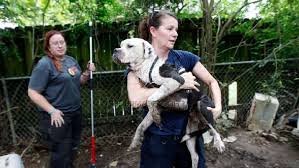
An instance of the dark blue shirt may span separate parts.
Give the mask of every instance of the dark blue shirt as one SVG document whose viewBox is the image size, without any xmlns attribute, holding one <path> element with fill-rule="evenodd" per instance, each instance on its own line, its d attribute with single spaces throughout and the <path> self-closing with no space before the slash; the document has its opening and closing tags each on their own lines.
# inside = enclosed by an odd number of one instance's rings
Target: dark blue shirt
<svg viewBox="0 0 299 168">
<path fill-rule="evenodd" d="M 188 111 L 173 112 L 167 111 L 162 111 L 161 114 L 162 121 L 161 123 L 161 127 L 157 127 L 155 123 L 154 123 L 150 126 L 148 130 L 153 133 L 155 134 L 162 135 L 183 135 L 185 132 L 187 122 L 188 118 Z M 167 63 L 174 64 L 178 70 L 182 68 L 184 68 L 187 72 L 191 72 L 193 69 L 195 65 L 200 59 L 201 58 L 197 56 L 190 52 L 179 50 L 170 50 L 169 55 L 168 53 L 168 58 L 166 61 Z M 147 112 L 147 109 L 144 111 Z"/>
<path fill-rule="evenodd" d="M 29 83 L 29 88 L 37 91 L 46 98 L 47 101 L 53 106 L 63 112 L 70 112 L 75 111 L 79 109 L 81 105 L 80 90 L 80 83 L 81 69 L 78 64 L 76 60 L 72 57 L 65 55 L 61 62 L 62 68 L 62 72 L 59 72 L 55 67 L 52 61 L 49 57 L 45 56 L 41 58 L 33 70 L 31 76 Z M 74 73 L 73 76 L 69 71 L 71 68 Z M 39 109 L 40 111 L 44 111 L 40 108 Z"/>
</svg>

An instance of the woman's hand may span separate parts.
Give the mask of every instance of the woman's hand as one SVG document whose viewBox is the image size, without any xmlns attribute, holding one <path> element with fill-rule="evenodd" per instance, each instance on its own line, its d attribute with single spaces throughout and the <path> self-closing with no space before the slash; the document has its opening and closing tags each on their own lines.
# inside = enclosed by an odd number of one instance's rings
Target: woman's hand
<svg viewBox="0 0 299 168">
<path fill-rule="evenodd" d="M 96 69 L 94 63 L 92 63 L 88 62 L 87 67 L 87 69 L 81 74 L 80 83 L 82 85 L 86 83 L 90 76 L 90 71 L 95 71 Z"/>
<path fill-rule="evenodd" d="M 183 85 L 181 85 L 179 89 L 193 89 L 197 91 L 200 91 L 198 90 L 200 89 L 196 88 L 200 86 L 200 84 L 194 80 L 197 78 L 190 72 L 186 72 L 188 73 L 183 73 L 181 76 L 183 77 L 185 81 Z"/>
<path fill-rule="evenodd" d="M 87 70 L 90 71 L 95 71 L 96 69 L 94 63 L 92 63 L 88 62 L 87 66 Z"/>
<path fill-rule="evenodd" d="M 64 120 L 62 116 L 64 115 L 60 110 L 56 109 L 51 113 L 50 112 L 51 118 L 51 124 L 52 126 L 55 125 L 55 127 L 61 127 L 62 125 L 63 123 L 64 125 Z"/>
</svg>

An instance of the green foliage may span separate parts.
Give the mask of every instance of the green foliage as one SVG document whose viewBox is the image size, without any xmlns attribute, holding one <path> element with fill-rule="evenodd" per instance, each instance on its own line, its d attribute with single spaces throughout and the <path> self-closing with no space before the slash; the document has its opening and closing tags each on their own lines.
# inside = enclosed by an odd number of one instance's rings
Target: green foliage
<svg viewBox="0 0 299 168">
<path fill-rule="evenodd" d="M 272 96 L 276 96 L 283 88 L 284 90 L 284 86 L 281 79 L 281 72 L 273 75 L 268 79 L 267 80 L 257 81 L 257 83 L 260 87 L 261 88 L 257 91 L 259 92 L 267 94 Z"/>
<path fill-rule="evenodd" d="M 97 20 L 103 22 L 112 22 L 118 14 L 122 12 L 123 9 L 120 3 L 116 0 L 61 0 L 57 1 L 45 0 L 4 0 L 1 4 L 5 10 L 1 11 L 0 15 L 0 19 L 5 19 L 16 23 L 22 26 L 47 25 L 57 25 L 74 24 L 83 23 L 87 22 L 91 20 Z"/>
<path fill-rule="evenodd" d="M 16 46 L 16 45 L 13 40 L 14 34 L 12 32 L 6 31 L 1 31 L 0 34 L 0 51 L 1 55 L 5 58 L 10 57 L 12 57 L 12 59 L 16 59 L 20 61 L 22 59 L 19 54 L 18 49 Z"/>
<path fill-rule="evenodd" d="M 282 0 L 274 3 L 271 3 L 264 7 L 262 11 L 265 18 L 264 17 L 265 22 L 271 22 L 277 25 L 272 27 L 272 30 L 275 31 L 275 27 L 277 32 L 281 33 L 280 39 L 281 37 L 283 41 L 286 41 L 293 38 L 298 36 L 299 35 L 295 32 L 298 32 L 299 28 L 299 10 L 298 12 L 299 4 L 297 3 L 288 3 L 290 2 L 286 0 Z"/>
<path fill-rule="evenodd" d="M 7 31 L 0 31 L 0 71 L 1 69 L 0 76 L 2 76 L 6 75 L 11 76 L 17 74 L 23 74 L 22 71 L 23 71 L 22 62 L 24 61 L 20 54 L 20 51 L 17 46 L 14 40 L 15 35 L 13 32 Z M 10 69 L 10 72 L 9 70 L 6 74 L 6 69 Z"/>
<path fill-rule="evenodd" d="M 275 50 L 281 46 L 288 45 L 281 49 L 275 54 L 275 58 L 291 58 L 298 57 L 299 50 L 298 46 L 299 24 L 299 11 L 298 13 L 299 4 L 292 1 L 283 0 L 281 1 L 272 0 L 260 6 L 261 12 L 261 18 L 249 20 L 244 20 L 236 21 L 234 27 L 230 31 L 230 33 L 237 33 L 242 34 L 244 39 L 247 45 L 251 46 L 251 55 L 252 59 L 262 59 L 268 56 Z M 274 54 L 272 54 L 273 59 Z M 292 41 L 292 43 L 288 42 Z"/>
<path fill-rule="evenodd" d="M 277 61 L 280 59 L 293 58 L 298 58 L 299 48 L 297 47 L 299 43 L 299 37 L 298 39 L 299 31 L 299 14 L 298 10 L 299 4 L 285 0 L 278 1 L 276 0 L 271 0 L 261 7 L 262 18 L 255 20 L 248 21 L 244 22 L 238 22 L 236 26 L 230 32 L 240 32 L 238 33 L 243 34 L 248 43 L 251 47 L 250 52 L 253 59 L 261 59 L 265 58 L 270 59 L 275 59 L 274 65 L 273 74 L 270 78 L 257 82 L 260 89 L 257 91 L 264 93 L 275 96 L 283 89 L 285 88 L 285 84 L 281 78 L 283 72 L 282 66 L 286 63 Z M 289 79 L 289 83 L 290 81 L 293 79 Z M 263 66 L 264 64 L 259 65 Z"/>
</svg>

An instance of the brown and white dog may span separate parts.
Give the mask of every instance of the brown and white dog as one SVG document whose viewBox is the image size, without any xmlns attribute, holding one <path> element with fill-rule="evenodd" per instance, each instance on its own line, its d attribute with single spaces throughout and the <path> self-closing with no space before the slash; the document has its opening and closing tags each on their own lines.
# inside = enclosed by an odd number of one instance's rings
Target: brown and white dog
<svg viewBox="0 0 299 168">
<path fill-rule="evenodd" d="M 131 70 L 134 71 L 138 78 L 145 84 L 151 84 L 153 83 L 157 86 L 159 86 L 157 91 L 152 94 L 147 100 L 147 104 L 149 111 L 137 128 L 133 139 L 128 150 L 131 150 L 141 143 L 142 138 L 147 128 L 154 122 L 159 125 L 161 121 L 159 106 L 162 106 L 169 109 L 184 110 L 191 109 L 191 111 L 186 130 L 186 135 L 181 139 L 186 142 L 188 149 L 191 155 L 192 163 L 192 168 L 197 168 L 198 156 L 195 150 L 195 145 L 196 137 L 192 137 L 190 133 L 197 131 L 200 125 L 203 127 L 203 125 L 211 128 L 211 132 L 214 136 L 214 145 L 219 152 L 223 152 L 225 148 L 220 136 L 212 126 L 212 122 L 207 122 L 207 116 L 210 114 L 211 119 L 212 112 L 208 112 L 204 114 L 200 113 L 207 107 L 202 105 L 201 96 L 199 93 L 193 94 L 196 100 L 191 103 L 187 101 L 187 92 L 194 92 L 189 90 L 178 90 L 181 85 L 184 84 L 184 80 L 176 69 L 166 63 L 155 54 L 154 50 L 150 43 L 142 39 L 136 38 L 130 38 L 132 39 L 127 39 L 121 42 L 120 48 L 114 49 L 113 56 L 114 62 L 128 65 Z M 189 105 L 192 108 L 188 108 Z"/>
</svg>

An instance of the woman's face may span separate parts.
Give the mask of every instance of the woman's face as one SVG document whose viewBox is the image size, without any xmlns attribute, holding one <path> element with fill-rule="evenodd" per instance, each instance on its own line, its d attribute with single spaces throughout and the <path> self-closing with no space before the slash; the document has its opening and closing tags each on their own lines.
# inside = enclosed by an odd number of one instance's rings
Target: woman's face
<svg viewBox="0 0 299 168">
<path fill-rule="evenodd" d="M 167 15 L 160 18 L 160 26 L 156 30 L 153 26 L 151 30 L 152 36 L 152 43 L 157 43 L 160 47 L 164 47 L 168 49 L 172 49 L 173 48 L 175 43 L 178 36 L 177 29 L 178 31 L 178 22 L 174 17 Z"/>
<path fill-rule="evenodd" d="M 59 57 L 63 57 L 65 55 L 66 51 L 66 44 L 63 36 L 59 34 L 56 34 L 52 36 L 49 40 L 49 51 L 54 55 L 52 56 Z"/>
</svg>

